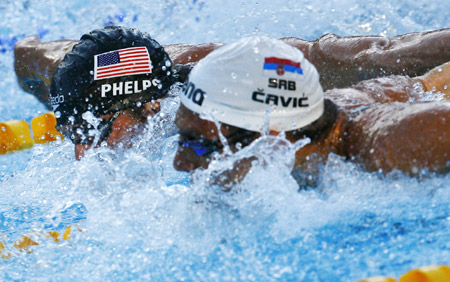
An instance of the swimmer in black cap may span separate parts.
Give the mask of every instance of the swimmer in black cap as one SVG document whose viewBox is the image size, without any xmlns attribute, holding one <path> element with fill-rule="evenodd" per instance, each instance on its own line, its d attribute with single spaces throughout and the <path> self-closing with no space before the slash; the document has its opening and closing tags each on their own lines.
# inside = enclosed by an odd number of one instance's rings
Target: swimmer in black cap
<svg viewBox="0 0 450 282">
<path fill-rule="evenodd" d="M 137 30 L 116 26 L 109 26 L 83 35 L 79 41 L 61 40 L 42 44 L 36 37 L 28 37 L 15 45 L 15 67 L 19 82 L 22 87 L 33 94 L 53 110 L 57 119 L 57 129 L 75 144 L 76 159 L 80 159 L 93 144 L 99 145 L 104 142 L 111 147 L 129 147 L 131 139 L 142 131 L 148 117 L 159 111 L 159 101 L 165 97 L 171 85 L 178 81 L 183 81 L 191 67 L 191 64 L 172 66 L 172 62 L 162 46 L 147 34 Z"/>
<path fill-rule="evenodd" d="M 134 135 L 142 129 L 151 108 L 147 107 L 145 103 L 154 102 L 166 95 L 167 91 L 173 83 L 172 63 L 162 46 L 148 35 L 137 30 L 114 26 L 110 26 L 103 29 L 95 30 L 82 36 L 80 42 L 73 46 L 72 50 L 66 54 L 58 66 L 53 76 L 49 95 L 50 103 L 57 119 L 57 129 L 64 135 L 69 137 L 75 144 L 77 159 L 93 144 L 104 142 L 113 147 L 119 144 L 126 147 L 129 141 L 128 135 Z"/>
<path fill-rule="evenodd" d="M 144 127 L 147 116 L 158 108 L 157 100 L 165 96 L 169 88 L 173 83 L 172 63 L 162 46 L 148 35 L 137 30 L 114 26 L 110 26 L 103 29 L 98 29 L 82 36 L 80 41 L 67 53 L 57 67 L 52 77 L 49 97 L 49 101 L 57 119 L 57 129 L 75 143 L 76 156 L 78 160 L 92 145 L 104 142 L 113 147 L 119 145 L 127 147 L 130 141 L 129 136 L 137 134 Z"/>
</svg>

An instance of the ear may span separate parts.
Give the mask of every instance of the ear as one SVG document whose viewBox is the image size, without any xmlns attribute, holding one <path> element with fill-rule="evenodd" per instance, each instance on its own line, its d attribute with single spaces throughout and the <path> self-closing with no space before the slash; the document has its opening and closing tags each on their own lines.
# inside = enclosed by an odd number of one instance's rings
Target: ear
<svg viewBox="0 0 450 282">
<path fill-rule="evenodd" d="M 280 132 L 274 130 L 270 130 L 269 133 L 269 135 L 278 136 Z"/>
</svg>

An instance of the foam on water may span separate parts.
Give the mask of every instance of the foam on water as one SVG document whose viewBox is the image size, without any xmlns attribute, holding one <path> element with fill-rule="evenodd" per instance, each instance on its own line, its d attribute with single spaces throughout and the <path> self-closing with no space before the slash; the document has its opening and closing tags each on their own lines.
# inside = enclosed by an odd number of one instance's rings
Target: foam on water
<svg viewBox="0 0 450 282">
<path fill-rule="evenodd" d="M 295 146 L 278 137 L 266 136 L 235 154 L 219 156 L 209 169 L 197 172 L 190 177 L 187 173 L 174 171 L 172 163 L 177 146 L 177 130 L 173 121 L 179 102 L 176 87 L 172 97 L 162 104 L 162 112 L 151 120 L 144 135 L 136 139 L 133 149 L 113 151 L 105 147 L 90 151 L 81 163 L 74 159 L 74 145 L 67 143 L 35 146 L 29 150 L 0 156 L 0 239 L 14 258 L 0 261 L 0 281 L 57 281 L 143 280 L 160 281 L 351 281 L 374 275 L 398 276 L 412 268 L 429 264 L 450 264 L 450 176 L 425 174 L 420 178 L 411 178 L 395 172 L 388 176 L 367 172 L 333 154 L 321 170 L 318 189 L 299 190 L 290 173 L 294 158 Z M 250 1 L 231 3 L 227 1 L 132 1 L 110 1 L 106 4 L 85 0 L 62 4 L 57 1 L 8 1 L 0 3 L 0 10 L 4 15 L 0 29 L 0 108 L 0 120 L 19 119 L 28 120 L 46 110 L 37 100 L 19 89 L 13 72 L 12 43 L 27 34 L 39 34 L 48 40 L 64 37 L 78 38 L 82 33 L 110 22 L 132 26 L 148 31 L 163 43 L 194 43 L 214 41 L 230 42 L 242 36 L 264 34 L 276 37 L 291 36 L 314 39 L 329 31 L 342 35 L 367 34 L 391 35 L 446 27 L 450 4 L 433 1 L 425 3 L 367 1 L 364 6 L 352 0 L 320 2 L 310 1 Z M 218 175 L 237 162 L 251 156 L 257 157 L 245 179 L 226 193 L 211 181 L 211 176 Z M 81 232 L 74 229 L 71 240 L 55 243 L 40 231 L 57 230 L 62 232 L 70 223 L 81 222 Z M 16 250 L 12 245 L 24 233 L 40 242 L 30 254 Z M 418 101 L 441 99 L 419 90 Z"/>
</svg>

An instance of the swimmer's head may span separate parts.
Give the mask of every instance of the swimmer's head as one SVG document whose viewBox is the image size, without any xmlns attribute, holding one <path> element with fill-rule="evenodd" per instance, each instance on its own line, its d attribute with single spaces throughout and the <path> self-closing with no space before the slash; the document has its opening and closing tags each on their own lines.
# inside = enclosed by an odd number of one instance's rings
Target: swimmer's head
<svg viewBox="0 0 450 282">
<path fill-rule="evenodd" d="M 94 132 L 94 126 L 89 122 L 89 118 L 98 118 L 105 117 L 97 128 L 103 136 L 111 130 L 111 125 L 117 117 L 117 113 L 123 111 L 133 111 L 140 112 L 143 108 L 145 103 L 154 101 L 165 96 L 172 83 L 172 63 L 168 55 L 160 44 L 145 33 L 132 29 L 116 26 L 110 26 L 96 30 L 82 36 L 80 40 L 64 58 L 59 65 L 53 77 L 50 92 L 50 101 L 57 118 L 58 130 L 69 138 L 76 144 L 81 143 Z"/>
<path fill-rule="evenodd" d="M 261 131 L 268 121 L 269 130 L 282 131 L 291 131 L 308 125 L 320 118 L 324 110 L 324 96 L 318 73 L 313 65 L 305 59 L 301 51 L 279 40 L 266 37 L 254 37 L 243 39 L 215 50 L 199 62 L 192 70 L 189 76 L 189 82 L 186 86 L 186 91 L 181 96 L 181 103 L 190 110 L 221 122 L 251 131 Z"/>
<path fill-rule="evenodd" d="M 212 153 L 223 149 L 219 136 L 219 129 L 232 150 L 248 145 L 259 136 L 261 130 L 268 129 L 272 131 L 286 131 L 295 137 L 302 136 L 315 138 L 325 130 L 330 122 L 324 120 L 324 94 L 319 81 L 319 76 L 314 66 L 305 59 L 301 51 L 279 40 L 263 37 L 254 37 L 240 40 L 215 50 L 199 62 L 191 71 L 185 92 L 181 94 L 181 106 L 177 113 L 176 122 L 180 130 L 179 147 L 174 162 L 175 169 L 189 171 L 200 167 L 207 168 Z M 222 125 L 217 129 L 214 121 L 219 121 Z"/>
</svg>

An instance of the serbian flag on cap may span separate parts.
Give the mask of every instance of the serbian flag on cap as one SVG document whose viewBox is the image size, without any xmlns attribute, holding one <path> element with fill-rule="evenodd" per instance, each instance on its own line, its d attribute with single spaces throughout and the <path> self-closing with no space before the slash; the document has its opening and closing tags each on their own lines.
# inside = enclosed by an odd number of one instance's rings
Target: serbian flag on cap
<svg viewBox="0 0 450 282">
<path fill-rule="evenodd" d="M 292 77 L 292 76 L 303 75 L 303 70 L 302 70 L 300 62 L 297 62 L 287 59 L 280 58 L 276 57 L 266 57 L 264 63 L 263 70 L 264 68 L 264 73 L 269 76 L 273 76 L 275 73 L 279 76 L 283 76 L 286 75 Z"/>
</svg>

